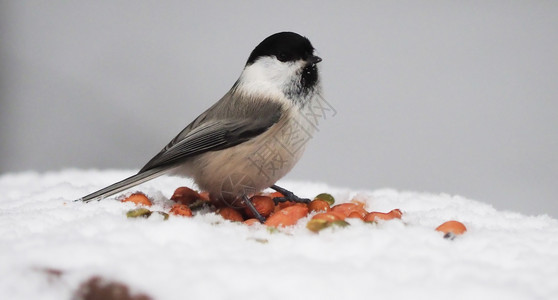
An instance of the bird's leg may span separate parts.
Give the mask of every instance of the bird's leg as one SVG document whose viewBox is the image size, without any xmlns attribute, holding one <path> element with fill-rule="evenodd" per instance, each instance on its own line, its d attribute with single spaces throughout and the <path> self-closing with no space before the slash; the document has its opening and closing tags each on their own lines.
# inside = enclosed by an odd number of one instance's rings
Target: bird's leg
<svg viewBox="0 0 558 300">
<path fill-rule="evenodd" d="M 276 204 L 280 202 L 292 201 L 298 203 L 309 203 L 310 199 L 305 198 L 301 198 L 297 196 L 292 192 L 280 187 L 276 185 L 272 185 L 271 188 L 272 189 L 284 195 L 284 197 L 277 197 L 272 200 L 276 203 Z"/>
<path fill-rule="evenodd" d="M 264 223 L 266 220 L 256 209 L 253 204 L 250 200 L 246 194 L 242 194 L 244 195 L 242 196 L 245 203 L 250 210 L 258 220 L 262 223 Z"/>
</svg>

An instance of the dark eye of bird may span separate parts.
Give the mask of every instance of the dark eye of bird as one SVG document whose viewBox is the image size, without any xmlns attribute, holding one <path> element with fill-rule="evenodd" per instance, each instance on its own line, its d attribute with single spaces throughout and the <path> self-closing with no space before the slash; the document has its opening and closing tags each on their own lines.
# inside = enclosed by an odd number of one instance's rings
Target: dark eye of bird
<svg viewBox="0 0 558 300">
<path fill-rule="evenodd" d="M 284 62 L 288 61 L 289 60 L 289 56 L 288 54 L 284 52 L 281 52 L 276 55 L 276 56 L 279 61 Z"/>
</svg>

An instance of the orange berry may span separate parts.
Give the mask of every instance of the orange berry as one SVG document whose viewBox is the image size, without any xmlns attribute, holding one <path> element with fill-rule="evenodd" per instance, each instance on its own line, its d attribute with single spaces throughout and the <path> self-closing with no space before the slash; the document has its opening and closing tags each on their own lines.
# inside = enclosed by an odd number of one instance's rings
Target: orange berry
<svg viewBox="0 0 558 300">
<path fill-rule="evenodd" d="M 446 234 L 446 235 L 450 233 L 452 234 L 459 235 L 465 233 L 467 230 L 465 226 L 465 225 L 458 221 L 451 220 L 446 222 L 442 224 L 436 228 L 436 231 L 440 231 Z"/>
<path fill-rule="evenodd" d="M 197 191 L 195 191 L 187 187 L 178 187 L 174 192 L 170 199 L 179 203 L 187 205 L 191 204 L 201 197 L 200 196 Z"/>
<path fill-rule="evenodd" d="M 354 212 L 351 212 L 347 218 L 357 218 L 363 220 L 364 220 L 364 216 L 360 213 L 356 211 L 352 211 Z"/>
<path fill-rule="evenodd" d="M 401 219 L 402 214 L 400 210 L 399 209 L 395 209 L 387 213 L 375 212 L 371 212 L 367 214 L 364 218 L 365 223 L 366 222 L 375 222 L 378 220 L 386 220 L 397 219 Z"/>
<path fill-rule="evenodd" d="M 397 209 L 395 209 L 391 210 L 388 214 L 389 214 L 395 218 L 401 219 L 402 215 L 402 214 L 401 210 Z"/>
<path fill-rule="evenodd" d="M 235 222 L 237 221 L 241 222 L 244 221 L 244 220 L 241 214 L 236 210 L 230 207 L 224 207 L 219 210 L 219 213 L 224 219 Z"/>
<path fill-rule="evenodd" d="M 151 202 L 146 195 L 140 192 L 135 192 L 137 193 L 134 193 L 128 197 L 120 201 L 123 202 L 132 202 L 136 204 L 136 205 L 140 205 L 151 206 L 152 204 Z"/>
<path fill-rule="evenodd" d="M 307 205 L 310 211 L 310 212 L 317 211 L 324 211 L 326 212 L 330 210 L 331 209 L 329 205 L 326 201 L 317 199 L 312 201 Z"/>
<path fill-rule="evenodd" d="M 260 215 L 264 217 L 268 217 L 274 209 L 275 205 L 271 197 L 265 196 L 251 196 L 250 200 Z M 251 218 L 255 217 L 252 211 L 247 207 L 246 206 L 244 210 L 246 217 L 247 215 L 250 219 Z"/>
<path fill-rule="evenodd" d="M 287 201 L 283 202 L 279 202 L 275 207 L 275 211 L 273 212 L 276 212 L 285 208 L 288 207 L 292 206 L 296 204 L 296 202 L 290 201 Z"/>
<path fill-rule="evenodd" d="M 256 224 L 260 224 L 260 221 L 258 219 L 254 218 L 250 218 L 250 219 L 245 220 L 243 223 L 249 226 Z"/>
<path fill-rule="evenodd" d="M 360 213 L 363 217 L 368 213 L 361 205 L 353 203 L 342 203 L 344 204 L 339 204 L 332 207 L 331 211 L 343 214 L 345 217 L 349 216 L 352 212 L 356 212 Z"/>
<path fill-rule="evenodd" d="M 359 200 L 353 199 L 349 202 L 352 203 L 356 204 L 356 205 L 361 207 L 364 208 L 365 204 L 366 203 Z"/>
<path fill-rule="evenodd" d="M 379 219 L 384 220 L 388 220 L 390 219 L 388 215 L 386 213 L 376 212 L 371 212 L 365 216 L 364 221 L 367 222 L 375 222 Z"/>
<path fill-rule="evenodd" d="M 190 208 L 187 205 L 183 204 L 174 204 L 171 208 L 169 212 L 170 214 L 184 216 L 190 217 L 192 216 L 192 212 Z"/>
<path fill-rule="evenodd" d="M 200 199 L 204 200 L 205 201 L 210 201 L 210 199 L 209 192 L 200 192 L 199 195 Z"/>
<path fill-rule="evenodd" d="M 269 217 L 265 223 L 266 226 L 276 227 L 280 226 L 284 227 L 296 224 L 298 220 L 304 217 L 308 214 L 308 209 L 306 205 L 293 205 L 280 210 Z"/>
<path fill-rule="evenodd" d="M 278 192 L 274 192 L 268 195 L 273 199 L 274 198 L 281 198 L 285 196 L 282 193 Z"/>
</svg>

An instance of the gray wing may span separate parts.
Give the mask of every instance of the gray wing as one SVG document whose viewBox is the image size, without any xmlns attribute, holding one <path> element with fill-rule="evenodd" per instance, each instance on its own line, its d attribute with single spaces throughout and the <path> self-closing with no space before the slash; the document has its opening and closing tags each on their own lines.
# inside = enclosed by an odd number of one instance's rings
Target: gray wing
<svg viewBox="0 0 558 300">
<path fill-rule="evenodd" d="M 243 143 L 264 132 L 279 120 L 282 114 L 281 103 L 264 99 L 251 99 L 241 98 L 229 92 L 219 101 L 190 124 L 181 132 L 138 172 L 141 173 L 154 168 L 176 164 L 192 156 L 206 152 L 224 149 Z"/>
</svg>

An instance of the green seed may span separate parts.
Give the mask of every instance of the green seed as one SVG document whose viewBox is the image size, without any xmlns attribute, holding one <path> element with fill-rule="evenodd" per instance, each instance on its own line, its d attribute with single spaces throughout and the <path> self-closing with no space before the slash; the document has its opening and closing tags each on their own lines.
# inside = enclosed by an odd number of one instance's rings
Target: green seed
<svg viewBox="0 0 558 300">
<path fill-rule="evenodd" d="M 307 222 L 306 228 L 313 232 L 318 232 L 323 229 L 328 227 L 329 226 L 329 222 L 327 220 L 319 219 L 313 219 Z"/>
<path fill-rule="evenodd" d="M 154 213 L 157 213 L 162 216 L 163 216 L 164 219 L 162 220 L 168 220 L 169 216 L 170 215 L 164 212 L 158 211 Z"/>
<path fill-rule="evenodd" d="M 191 204 L 187 206 L 193 211 L 200 210 L 206 206 L 207 205 L 207 201 L 199 199 L 197 199 Z"/>
<path fill-rule="evenodd" d="M 268 233 L 272 234 L 277 233 L 281 232 L 280 231 L 278 228 L 269 226 L 267 228 Z"/>
<path fill-rule="evenodd" d="M 321 193 L 315 197 L 315 199 L 319 199 L 325 201 L 331 206 L 334 204 L 335 200 L 333 196 L 331 194 L 327 193 Z"/>
<path fill-rule="evenodd" d="M 247 239 L 252 240 L 254 241 L 262 244 L 266 244 L 269 243 L 269 240 L 264 238 L 249 238 Z"/>
<path fill-rule="evenodd" d="M 342 227 L 345 227 L 350 225 L 349 223 L 343 220 L 337 220 L 332 222 L 329 224 L 332 226 Z"/>
<path fill-rule="evenodd" d="M 144 208 L 136 208 L 138 209 L 134 209 L 127 212 L 126 215 L 129 218 L 133 218 L 142 217 L 146 218 L 150 216 L 152 212 L 148 209 Z"/>
<path fill-rule="evenodd" d="M 308 222 L 306 226 L 310 231 L 314 232 L 318 232 L 326 228 L 333 227 L 345 227 L 350 225 L 349 223 L 343 220 L 329 221 L 321 219 L 313 219 Z"/>
</svg>

